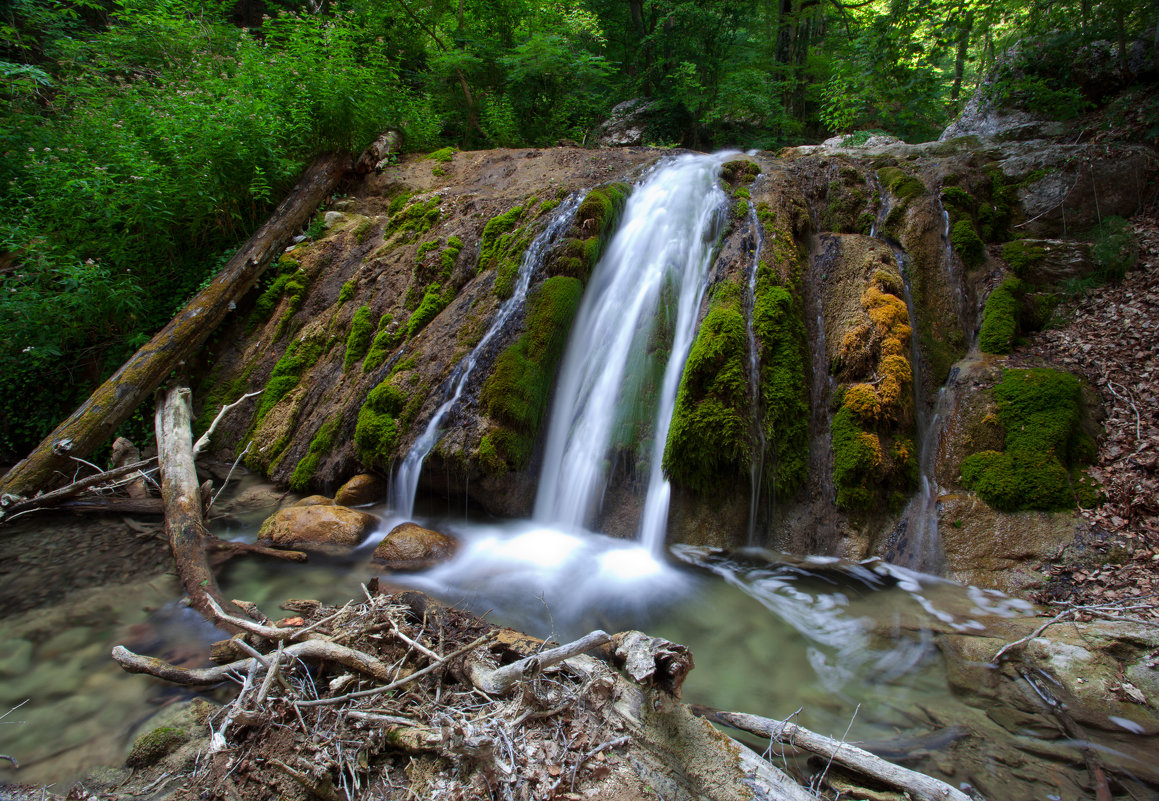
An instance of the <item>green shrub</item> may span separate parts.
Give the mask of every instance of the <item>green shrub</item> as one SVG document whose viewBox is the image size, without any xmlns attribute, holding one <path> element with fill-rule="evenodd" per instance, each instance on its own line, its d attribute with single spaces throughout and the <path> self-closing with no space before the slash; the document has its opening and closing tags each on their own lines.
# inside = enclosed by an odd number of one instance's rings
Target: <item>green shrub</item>
<svg viewBox="0 0 1159 801">
<path fill-rule="evenodd" d="M 1067 468 L 1093 458 L 1093 444 L 1082 428 L 1082 405 L 1081 382 L 1074 375 L 1046 368 L 1007 370 L 992 392 L 997 404 L 997 414 L 1005 433 L 1005 451 L 984 451 L 970 455 L 961 464 L 962 485 L 975 491 L 991 506 L 1004 512 L 1028 509 L 1047 510 L 1073 507 L 1077 500 Z"/>
<path fill-rule="evenodd" d="M 455 153 L 455 148 L 451 147 L 443 147 L 428 154 L 427 158 L 442 163 L 452 162 Z"/>
<path fill-rule="evenodd" d="M 1090 252 L 1097 266 L 1097 275 L 1104 280 L 1117 280 L 1122 278 L 1138 259 L 1138 242 L 1130 223 L 1124 219 L 1113 215 L 1103 219 L 1092 232 L 1093 244 Z"/>
<path fill-rule="evenodd" d="M 341 421 L 341 415 L 337 415 L 325 421 L 310 443 L 307 454 L 296 466 L 290 479 L 289 487 L 296 492 L 303 492 L 307 490 L 312 479 L 322 458 L 332 450 L 335 436 Z"/>
<path fill-rule="evenodd" d="M 962 219 L 952 225 L 951 232 L 951 243 L 954 249 L 968 267 L 975 267 L 984 263 L 986 255 L 985 245 L 979 236 L 972 221 L 968 219 Z"/>
<path fill-rule="evenodd" d="M 354 363 L 363 358 L 370 344 L 372 335 L 375 329 L 369 306 L 363 305 L 354 314 L 346 343 L 346 348 L 343 367 L 344 371 L 348 370 Z"/>
</svg>

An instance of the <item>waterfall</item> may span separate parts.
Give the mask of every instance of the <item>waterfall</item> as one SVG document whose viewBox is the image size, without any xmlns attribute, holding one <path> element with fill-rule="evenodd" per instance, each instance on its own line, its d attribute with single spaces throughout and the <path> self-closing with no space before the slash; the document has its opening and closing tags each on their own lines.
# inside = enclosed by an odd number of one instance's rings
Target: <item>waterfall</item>
<svg viewBox="0 0 1159 801">
<path fill-rule="evenodd" d="M 747 541 L 750 546 L 756 545 L 756 529 L 766 445 L 766 440 L 761 415 L 760 378 L 760 348 L 753 325 L 756 296 L 756 287 L 763 242 L 763 230 L 758 217 L 755 204 L 749 204 L 749 223 L 753 236 L 752 256 L 750 262 L 745 306 L 749 353 L 749 369 L 752 419 L 755 430 L 754 440 L 756 444 L 750 469 L 751 491 Z"/>
<path fill-rule="evenodd" d="M 678 386 L 696 329 L 697 318 L 722 221 L 726 197 L 716 179 L 727 154 L 681 156 L 654 170 L 629 197 L 619 228 L 594 269 L 572 329 L 556 387 L 535 509 L 536 521 L 571 528 L 591 526 L 606 487 L 617 426 L 643 398 L 627 367 L 641 362 L 653 340 L 659 311 L 664 313 L 672 331 L 664 331 L 667 356 L 654 407 L 650 409 L 651 435 L 648 488 L 638 534 L 645 546 L 655 551 L 662 547 L 666 529 L 670 486 L 662 474 L 661 463 Z"/>
<path fill-rule="evenodd" d="M 424 461 L 443 434 L 442 421 L 456 406 L 480 358 L 492 340 L 524 305 L 532 278 L 555 240 L 570 226 L 581 197 L 576 193 L 562 203 L 549 224 L 532 242 L 523 255 L 513 293 L 500 307 L 487 331 L 467 356 L 462 359 L 452 372 L 447 384 L 446 398 L 433 415 L 423 432 L 415 441 L 395 475 L 391 490 L 390 505 L 396 514 L 409 519 L 413 514 L 414 501 Z"/>
</svg>

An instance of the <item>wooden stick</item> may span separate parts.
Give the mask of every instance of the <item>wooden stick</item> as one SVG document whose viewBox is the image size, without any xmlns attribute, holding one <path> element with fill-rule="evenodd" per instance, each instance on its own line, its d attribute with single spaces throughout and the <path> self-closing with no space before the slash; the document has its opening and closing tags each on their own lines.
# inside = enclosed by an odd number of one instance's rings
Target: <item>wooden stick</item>
<svg viewBox="0 0 1159 801">
<path fill-rule="evenodd" d="M 64 487 L 29 499 L 10 502 L 6 505 L 0 503 L 0 520 L 23 511 L 51 506 L 55 505 L 86 489 L 112 481 L 146 467 L 154 466 L 157 458 L 150 458 L 99 473 L 74 482 Z"/>
<path fill-rule="evenodd" d="M 112 650 L 112 657 L 127 672 L 148 674 L 178 684 L 189 686 L 201 686 L 215 684 L 227 679 L 231 673 L 247 671 L 256 660 L 252 657 L 236 661 L 229 664 L 195 669 L 188 669 L 175 666 L 156 658 L 139 655 L 119 645 Z M 334 662 L 382 681 L 388 681 L 391 676 L 389 666 L 374 657 L 357 650 L 324 640 L 311 639 L 284 647 L 283 656 Z"/>
<path fill-rule="evenodd" d="M 707 720 L 801 748 L 830 759 L 837 764 L 902 790 L 920 801 L 970 801 L 969 797 L 952 786 L 928 776 L 893 764 L 855 746 L 816 733 L 787 721 L 780 721 L 749 714 L 721 711 L 706 714 Z"/>
<path fill-rule="evenodd" d="M 209 427 L 197 441 L 193 447 L 193 454 L 195 459 L 209 443 L 211 437 L 220 422 L 228 412 L 249 398 L 262 394 L 260 390 L 259 391 L 243 394 L 239 399 L 222 407 Z"/>
<path fill-rule="evenodd" d="M 612 637 L 602 630 L 596 630 L 575 641 L 525 658 L 506 666 L 491 669 L 479 660 L 470 666 L 469 674 L 472 682 L 477 688 L 490 695 L 502 694 L 527 674 L 532 674 L 558 663 L 611 641 Z"/>
</svg>

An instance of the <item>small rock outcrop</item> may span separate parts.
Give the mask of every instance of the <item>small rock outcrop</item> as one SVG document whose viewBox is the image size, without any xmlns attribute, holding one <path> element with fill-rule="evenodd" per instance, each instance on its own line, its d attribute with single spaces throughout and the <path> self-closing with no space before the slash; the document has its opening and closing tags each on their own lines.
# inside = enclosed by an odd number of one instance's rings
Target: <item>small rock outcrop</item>
<svg viewBox="0 0 1159 801">
<path fill-rule="evenodd" d="M 613 107 L 610 118 L 601 124 L 596 139 L 598 145 L 605 147 L 639 146 L 643 144 L 648 122 L 648 117 L 654 104 L 642 98 L 637 98 L 624 101 Z"/>
<path fill-rule="evenodd" d="M 458 541 L 454 538 L 436 531 L 424 528 L 414 523 L 407 522 L 396 526 L 375 550 L 371 559 L 375 564 L 399 571 L 423 570 L 434 566 L 453 557 L 459 547 Z"/>
<path fill-rule="evenodd" d="M 308 550 L 330 553 L 348 551 L 362 543 L 378 524 L 378 518 L 363 512 L 336 505 L 292 506 L 279 511 L 265 521 L 258 534 L 258 542 L 268 542 L 277 547 Z"/>
</svg>

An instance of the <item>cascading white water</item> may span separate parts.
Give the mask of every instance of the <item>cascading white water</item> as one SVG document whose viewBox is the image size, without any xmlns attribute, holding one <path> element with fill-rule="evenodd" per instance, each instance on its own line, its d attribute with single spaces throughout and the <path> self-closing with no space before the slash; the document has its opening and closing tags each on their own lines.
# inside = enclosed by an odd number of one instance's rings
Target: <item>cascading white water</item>
<svg viewBox="0 0 1159 801">
<path fill-rule="evenodd" d="M 695 332 L 697 316 L 720 228 L 726 196 L 717 183 L 719 168 L 730 154 L 680 156 L 653 171 L 629 197 L 620 226 L 595 267 L 574 324 L 556 388 L 535 510 L 536 521 L 568 528 L 584 528 L 596 512 L 606 487 L 613 438 L 623 413 L 643 400 L 627 389 L 627 367 L 650 347 L 660 303 L 672 304 L 664 310 L 672 324 L 672 341 L 654 409 L 648 489 L 638 535 L 647 549 L 658 550 L 664 543 L 670 488 L 660 468 L 680 378 Z"/>
<path fill-rule="evenodd" d="M 747 292 L 745 300 L 749 358 L 749 373 L 752 415 L 755 433 L 755 446 L 750 472 L 751 491 L 747 541 L 750 546 L 756 544 L 756 528 L 766 444 L 763 422 L 761 418 L 760 387 L 760 348 L 753 325 L 756 295 L 756 286 L 763 245 L 763 227 L 760 223 L 754 203 L 749 205 L 749 223 L 753 238 L 753 245 L 749 269 Z"/>
<path fill-rule="evenodd" d="M 451 374 L 446 400 L 440 405 L 422 433 L 416 440 L 395 475 L 391 490 L 390 506 L 397 515 L 409 519 L 413 514 L 414 501 L 424 461 L 443 434 L 442 423 L 458 402 L 479 360 L 496 334 L 504 329 L 513 316 L 524 306 L 532 278 L 550 247 L 570 225 L 581 198 L 576 194 L 566 199 L 560 206 L 547 228 L 534 239 L 523 255 L 513 293 L 500 307 L 487 331 L 468 355 L 462 359 Z"/>
</svg>

